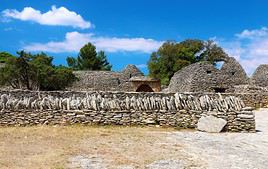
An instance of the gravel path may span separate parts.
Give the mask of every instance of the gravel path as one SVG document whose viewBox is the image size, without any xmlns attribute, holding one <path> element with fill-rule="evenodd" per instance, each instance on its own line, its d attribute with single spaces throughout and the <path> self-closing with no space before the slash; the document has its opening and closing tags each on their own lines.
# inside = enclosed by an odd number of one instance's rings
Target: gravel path
<svg viewBox="0 0 268 169">
<path fill-rule="evenodd" d="M 255 112 L 257 133 L 228 133 L 214 134 L 198 132 L 174 132 L 167 138 L 183 144 L 186 152 L 195 157 L 203 161 L 207 164 L 206 168 L 213 169 L 267 169 L 268 165 L 268 109 L 262 109 Z"/>
</svg>

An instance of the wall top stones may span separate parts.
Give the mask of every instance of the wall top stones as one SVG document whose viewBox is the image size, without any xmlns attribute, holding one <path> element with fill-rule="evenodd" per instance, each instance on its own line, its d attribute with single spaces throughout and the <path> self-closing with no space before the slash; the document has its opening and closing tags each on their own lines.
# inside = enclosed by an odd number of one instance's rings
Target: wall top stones
<svg viewBox="0 0 268 169">
<path fill-rule="evenodd" d="M 195 96 L 188 94 L 182 94 L 178 93 L 174 94 L 170 93 L 136 93 L 114 92 L 50 92 L 16 91 L 0 91 L 0 109 L 6 110 L 19 110 L 23 109 L 32 110 L 47 110 L 45 109 L 54 110 L 89 110 L 108 111 L 114 110 L 118 111 L 125 110 L 141 110 L 145 111 L 150 110 L 162 110 L 166 111 L 183 110 L 199 110 L 227 112 L 230 111 L 240 111 L 245 105 L 239 98 L 232 96 L 213 95 L 212 97 L 207 95 Z"/>
</svg>

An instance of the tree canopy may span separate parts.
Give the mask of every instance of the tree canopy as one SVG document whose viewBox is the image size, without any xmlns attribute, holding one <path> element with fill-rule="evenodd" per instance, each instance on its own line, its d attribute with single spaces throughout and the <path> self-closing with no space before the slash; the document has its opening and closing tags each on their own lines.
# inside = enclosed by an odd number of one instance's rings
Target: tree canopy
<svg viewBox="0 0 268 169">
<path fill-rule="evenodd" d="M 68 66 L 76 70 L 111 70 L 112 67 L 108 61 L 104 51 L 99 51 L 97 54 L 96 49 L 96 48 L 93 44 L 89 43 L 83 47 L 81 48 L 77 58 L 71 57 L 67 57 L 67 60 Z"/>
<path fill-rule="evenodd" d="M 178 43 L 173 41 L 169 41 L 164 43 L 157 51 L 152 53 L 150 59 L 148 63 L 149 72 L 149 76 L 160 79 L 162 85 L 168 85 L 171 78 L 174 74 L 176 72 L 184 67 L 196 62 L 204 61 L 208 61 L 214 63 L 228 56 L 227 55 L 222 48 L 218 46 L 212 41 L 205 41 L 193 39 L 189 39 Z"/>
<path fill-rule="evenodd" d="M 9 58 L 14 58 L 14 56 L 6 52 L 0 52 L 0 63 L 6 63 Z"/>
<path fill-rule="evenodd" d="M 19 51 L 21 52 L 17 52 L 18 57 L 10 57 L 5 61 L 5 66 L 0 69 L 0 85 L 8 85 L 14 88 L 18 89 L 39 90 L 61 90 L 76 80 L 76 76 L 72 73 L 72 69 L 61 66 L 56 66 L 52 64 L 53 58 L 49 56 L 48 57 L 45 53 L 41 53 L 33 55 L 31 53 L 27 53 L 23 51 Z"/>
</svg>

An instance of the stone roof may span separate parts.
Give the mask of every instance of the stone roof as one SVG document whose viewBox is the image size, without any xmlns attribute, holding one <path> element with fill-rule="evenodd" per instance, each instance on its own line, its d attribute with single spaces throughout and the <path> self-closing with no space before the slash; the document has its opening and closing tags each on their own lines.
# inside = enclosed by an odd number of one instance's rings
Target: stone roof
<svg viewBox="0 0 268 169">
<path fill-rule="evenodd" d="M 263 87 L 268 87 L 268 64 L 263 64 L 258 67 L 257 68 L 253 74 L 250 80 L 251 84 Z"/>
<path fill-rule="evenodd" d="M 110 71 L 74 71 L 74 73 L 79 80 L 74 83 L 71 88 L 71 89 L 78 90 L 99 90 L 103 91 L 112 90 L 117 90 L 118 87 L 121 82 L 122 77 L 122 73 Z"/>
<path fill-rule="evenodd" d="M 134 65 L 128 64 L 130 65 L 125 66 L 127 67 L 122 71 L 123 74 L 128 75 L 129 78 L 137 76 L 144 76 L 144 74 Z"/>
<path fill-rule="evenodd" d="M 74 73 L 79 80 L 75 82 L 72 86 L 67 89 L 72 90 L 76 90 L 80 91 L 84 90 L 89 91 L 130 91 L 132 90 L 132 86 L 129 82 L 130 78 L 138 76 L 140 77 L 144 75 L 143 74 L 135 65 L 128 65 L 124 70 L 120 72 L 108 71 L 74 71 Z"/>
<path fill-rule="evenodd" d="M 214 65 L 208 62 L 199 62 L 188 66 L 182 69 L 175 73 L 170 82 L 169 87 L 169 92 L 214 92 L 216 88 L 220 88 L 229 92 L 233 92 L 235 84 L 236 85 L 248 84 L 248 78 L 243 68 L 234 58 L 230 57 L 225 59 L 224 63 L 221 69 L 217 69 Z"/>
</svg>

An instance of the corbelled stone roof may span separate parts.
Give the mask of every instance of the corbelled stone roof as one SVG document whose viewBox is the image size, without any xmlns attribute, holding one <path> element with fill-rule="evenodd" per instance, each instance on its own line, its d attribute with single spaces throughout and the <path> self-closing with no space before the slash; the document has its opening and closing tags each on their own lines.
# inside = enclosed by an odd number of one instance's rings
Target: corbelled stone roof
<svg viewBox="0 0 268 169">
<path fill-rule="evenodd" d="M 134 65 L 128 64 L 130 65 L 125 66 L 127 67 L 122 71 L 122 73 L 130 78 L 132 77 L 139 76 L 144 76 L 144 74 Z"/>
<path fill-rule="evenodd" d="M 258 86 L 264 87 L 268 87 L 268 64 L 263 64 L 259 66 L 253 74 L 250 80 L 251 84 Z"/>
<path fill-rule="evenodd" d="M 214 65 L 208 62 L 199 62 L 188 66 L 182 69 L 175 73 L 171 80 L 169 87 L 169 92 L 214 92 L 216 88 L 226 90 L 226 92 L 234 92 L 234 86 L 237 85 L 248 84 L 248 78 L 243 68 L 234 58 L 231 57 L 224 59 L 224 63 L 221 69 L 217 69 Z"/>
<path fill-rule="evenodd" d="M 74 73 L 79 80 L 75 82 L 72 86 L 67 89 L 71 90 L 75 90 L 82 91 L 84 90 L 89 91 L 131 91 L 132 87 L 129 80 L 133 77 L 142 77 L 143 73 L 134 65 L 128 65 L 122 72 L 104 71 L 74 71 Z"/>
</svg>

